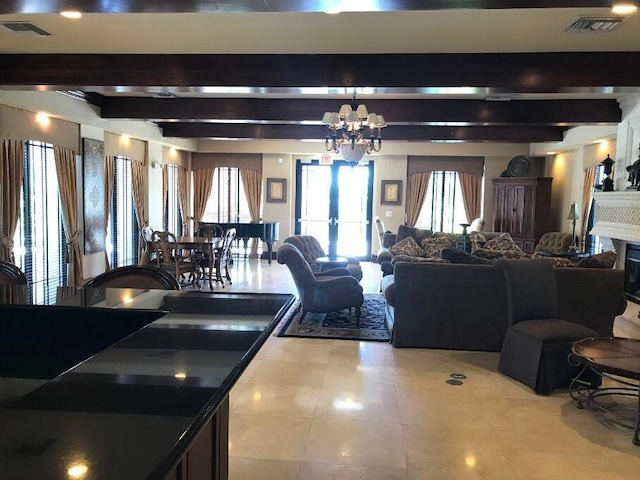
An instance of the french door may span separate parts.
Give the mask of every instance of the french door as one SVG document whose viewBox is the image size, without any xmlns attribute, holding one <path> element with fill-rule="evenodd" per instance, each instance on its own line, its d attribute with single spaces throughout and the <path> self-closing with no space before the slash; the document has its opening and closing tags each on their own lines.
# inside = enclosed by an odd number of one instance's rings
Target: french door
<svg viewBox="0 0 640 480">
<path fill-rule="evenodd" d="M 371 230 L 373 182 L 373 162 L 363 165 L 342 161 L 336 161 L 331 165 L 320 165 L 316 159 L 307 164 L 298 160 L 296 167 L 296 216 L 295 233 L 315 236 L 329 256 L 353 256 L 365 260 L 371 257 Z"/>
</svg>

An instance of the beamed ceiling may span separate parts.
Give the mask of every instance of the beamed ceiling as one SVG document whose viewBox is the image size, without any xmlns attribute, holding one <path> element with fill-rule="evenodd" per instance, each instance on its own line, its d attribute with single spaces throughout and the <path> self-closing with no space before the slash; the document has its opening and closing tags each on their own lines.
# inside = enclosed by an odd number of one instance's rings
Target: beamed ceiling
<svg viewBox="0 0 640 480">
<path fill-rule="evenodd" d="M 568 33 L 562 30 L 578 15 L 611 17 L 609 1 L 473 1 L 361 0 L 349 2 L 306 0 L 205 1 L 189 0 L 69 1 L 1 1 L 0 22 L 30 22 L 52 35 L 47 37 L 20 36 L 0 27 L 0 90 L 56 90 L 83 93 L 105 119 L 146 121 L 156 123 L 165 137 L 231 139 L 317 139 L 325 133 L 319 121 L 325 111 L 335 111 L 356 92 L 359 103 L 365 103 L 369 111 L 383 114 L 389 125 L 383 132 L 384 141 L 559 142 L 568 128 L 581 125 L 615 125 L 622 120 L 618 100 L 627 93 L 640 93 L 640 23 L 634 14 L 612 31 Z M 67 20 L 55 12 L 75 8 L 86 13 L 81 20 Z M 345 12 L 334 16 L 320 13 L 341 3 Z"/>
</svg>

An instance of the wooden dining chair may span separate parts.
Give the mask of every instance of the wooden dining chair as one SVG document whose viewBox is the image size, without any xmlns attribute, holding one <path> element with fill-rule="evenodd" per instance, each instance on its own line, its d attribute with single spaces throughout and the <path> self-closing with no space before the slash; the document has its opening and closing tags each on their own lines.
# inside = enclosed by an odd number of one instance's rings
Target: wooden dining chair
<svg viewBox="0 0 640 480">
<path fill-rule="evenodd" d="M 183 255 L 182 249 L 176 247 L 176 238 L 173 233 L 166 231 L 154 231 L 152 237 L 155 259 L 155 265 L 173 275 L 181 284 L 196 286 L 199 290 L 202 270 L 195 258 L 190 255 Z"/>
<path fill-rule="evenodd" d="M 174 275 L 163 269 L 152 265 L 132 265 L 116 268 L 105 272 L 86 282 L 84 286 L 94 288 L 102 287 L 107 288 L 138 288 L 168 290 L 181 290 L 180 284 Z"/>
<path fill-rule="evenodd" d="M 231 262 L 231 248 L 236 236 L 236 228 L 231 228 L 226 231 L 224 235 L 222 247 L 214 251 L 215 259 L 214 257 L 215 281 L 220 283 L 224 289 L 225 283 L 225 278 L 229 284 L 232 284 L 231 278 L 229 272 L 229 265 Z M 224 280 L 223 277 L 223 272 L 224 270 Z"/>
</svg>

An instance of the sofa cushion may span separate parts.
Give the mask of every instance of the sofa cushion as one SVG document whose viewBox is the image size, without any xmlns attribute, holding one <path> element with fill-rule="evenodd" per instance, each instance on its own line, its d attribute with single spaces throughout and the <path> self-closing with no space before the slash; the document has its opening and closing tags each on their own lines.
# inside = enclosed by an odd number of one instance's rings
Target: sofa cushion
<svg viewBox="0 0 640 480">
<path fill-rule="evenodd" d="M 422 240 L 421 245 L 422 249 L 424 252 L 423 256 L 430 258 L 441 258 L 440 253 L 443 248 L 455 248 L 455 239 L 461 235 L 441 232 L 435 232 L 432 237 Z"/>
<path fill-rule="evenodd" d="M 399 225 L 396 237 L 396 242 L 399 242 L 405 238 L 412 237 L 419 245 L 423 239 L 428 238 L 432 236 L 432 231 L 427 229 L 421 229 L 404 225 Z"/>
<path fill-rule="evenodd" d="M 575 266 L 585 268 L 599 268 L 612 269 L 615 264 L 617 256 L 615 252 L 611 251 L 607 251 L 601 253 L 590 256 L 580 260 Z"/>
<path fill-rule="evenodd" d="M 466 252 L 462 250 L 448 248 L 447 246 L 440 251 L 441 258 L 445 259 L 451 263 L 462 264 L 492 264 L 492 261 Z"/>
<path fill-rule="evenodd" d="M 423 250 L 413 237 L 407 237 L 388 248 L 389 250 L 394 256 L 401 255 L 417 257 L 425 256 Z"/>
<path fill-rule="evenodd" d="M 395 256 L 393 261 L 394 265 L 399 262 L 412 263 L 450 263 L 446 260 L 439 257 L 441 256 L 433 257 L 426 257 L 412 256 L 404 255 L 400 254 Z"/>
<path fill-rule="evenodd" d="M 496 250 L 484 248 L 479 248 L 474 251 L 473 254 L 479 257 L 493 261 L 494 260 L 502 258 L 513 259 L 523 259 L 530 258 L 529 255 L 523 252 L 520 249 L 516 250 Z"/>
</svg>

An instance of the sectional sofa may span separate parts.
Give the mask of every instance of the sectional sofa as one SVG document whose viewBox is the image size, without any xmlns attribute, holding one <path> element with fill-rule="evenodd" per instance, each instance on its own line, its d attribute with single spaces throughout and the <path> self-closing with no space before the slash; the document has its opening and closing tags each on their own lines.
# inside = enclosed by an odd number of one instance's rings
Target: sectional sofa
<svg viewBox="0 0 640 480">
<path fill-rule="evenodd" d="M 502 272 L 492 265 L 476 265 L 445 263 L 411 263 L 397 262 L 392 275 L 383 276 L 381 285 L 386 301 L 386 319 L 394 347 L 415 347 L 441 349 L 500 351 L 507 325 L 506 287 Z M 623 293 L 624 272 L 620 270 L 596 268 L 555 268 L 558 298 L 558 317 L 592 328 L 605 337 L 612 335 L 614 317 L 623 313 L 626 307 L 626 300 Z"/>
</svg>

